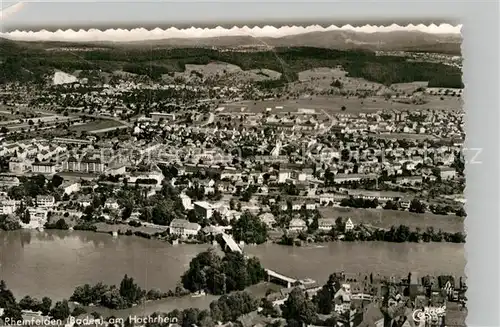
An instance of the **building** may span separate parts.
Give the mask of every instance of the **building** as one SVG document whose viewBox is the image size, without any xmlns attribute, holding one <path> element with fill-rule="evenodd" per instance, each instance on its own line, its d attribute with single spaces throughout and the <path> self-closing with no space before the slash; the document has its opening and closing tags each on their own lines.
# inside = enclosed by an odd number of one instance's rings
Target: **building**
<svg viewBox="0 0 500 327">
<path fill-rule="evenodd" d="M 453 179 L 456 175 L 456 171 L 454 168 L 448 167 L 442 167 L 440 168 L 439 169 L 439 173 L 442 180 Z"/>
<path fill-rule="evenodd" d="M 341 314 L 350 310 L 351 304 L 351 292 L 350 285 L 348 284 L 342 284 L 341 288 L 338 290 L 334 296 L 335 301 L 335 305 L 334 310 L 337 314 Z"/>
<path fill-rule="evenodd" d="M 36 198 L 36 205 L 39 207 L 53 207 L 55 204 L 55 199 L 53 196 L 47 195 L 38 195 Z"/>
<path fill-rule="evenodd" d="M 116 165 L 112 167 L 108 167 L 108 171 L 107 169 L 108 174 L 114 176 L 121 175 L 125 175 L 126 171 L 126 166 L 122 164 L 123 165 Z"/>
<path fill-rule="evenodd" d="M 21 201 L 9 200 L 1 198 L 0 199 L 0 214 L 5 215 L 7 215 L 14 214 L 17 208 Z"/>
<path fill-rule="evenodd" d="M 350 231 L 352 231 L 354 229 L 354 225 L 350 218 L 349 218 L 346 223 L 345 226 L 345 232 Z"/>
<path fill-rule="evenodd" d="M 64 144 L 86 145 L 88 145 L 92 144 L 92 141 L 88 140 L 79 139 L 61 138 L 57 137 L 53 139 L 54 144 L 55 143 Z"/>
<path fill-rule="evenodd" d="M 273 214 L 268 212 L 266 213 L 264 213 L 259 216 L 259 219 L 264 223 L 270 228 L 276 223 L 276 220 Z"/>
<path fill-rule="evenodd" d="M 26 168 L 26 164 L 24 160 L 20 158 L 12 158 L 9 162 L 9 172 L 13 173 L 14 174 L 22 174 L 25 172 Z"/>
<path fill-rule="evenodd" d="M 104 165 L 99 158 L 93 159 L 83 159 L 80 161 L 73 157 L 71 157 L 62 163 L 62 167 L 63 171 L 70 172 L 93 173 L 100 174 L 104 172 Z"/>
<path fill-rule="evenodd" d="M 289 226 L 288 230 L 297 232 L 304 231 L 307 227 L 307 225 L 305 221 L 301 219 L 296 218 L 291 220 Z"/>
<path fill-rule="evenodd" d="M 116 200 L 112 199 L 107 199 L 104 205 L 104 208 L 112 210 L 115 210 L 119 209 L 119 205 Z"/>
<path fill-rule="evenodd" d="M 280 170 L 278 174 L 278 183 L 282 184 L 287 182 L 287 180 L 291 178 L 292 171 L 290 170 Z"/>
<path fill-rule="evenodd" d="M 336 222 L 334 218 L 324 218 L 322 219 L 318 219 L 318 229 L 321 230 L 326 231 L 330 231 L 336 224 Z"/>
<path fill-rule="evenodd" d="M 20 184 L 20 182 L 18 178 L 14 176 L 10 176 L 0 175 L 0 186 L 8 187 L 19 186 Z"/>
<path fill-rule="evenodd" d="M 55 174 L 56 170 L 56 166 L 54 163 L 44 162 L 33 162 L 31 166 L 31 170 L 33 173 L 46 174 Z"/>
<path fill-rule="evenodd" d="M 88 195 L 86 195 L 78 198 L 77 202 L 80 206 L 85 207 L 90 206 L 92 202 L 92 198 Z"/>
<path fill-rule="evenodd" d="M 176 235 L 183 237 L 193 236 L 197 235 L 200 230 L 201 230 L 201 226 L 200 225 L 196 223 L 192 223 L 187 220 L 183 219 L 174 219 L 170 224 L 169 229 L 171 234 Z"/>
<path fill-rule="evenodd" d="M 181 197 L 182 204 L 185 210 L 190 210 L 194 208 L 190 197 L 183 193 L 181 194 L 180 195 L 180 199 Z"/>
<path fill-rule="evenodd" d="M 48 219 L 48 215 L 47 211 L 43 208 L 28 208 L 28 210 L 30 218 L 30 222 L 27 224 L 20 222 L 22 228 L 26 228 L 28 229 L 35 228 L 39 228 L 44 226 Z"/>
<path fill-rule="evenodd" d="M 175 119 L 175 114 L 166 113 L 156 112 L 152 112 L 151 114 L 152 120 L 157 121 L 174 121 Z"/>
<path fill-rule="evenodd" d="M 210 203 L 203 201 L 196 201 L 198 202 L 194 202 L 194 209 L 196 213 L 205 219 L 208 219 L 212 217 L 214 211 L 212 206 Z"/>
<path fill-rule="evenodd" d="M 66 183 L 62 185 L 62 187 L 64 190 L 64 194 L 71 195 L 69 194 L 75 193 L 79 191 L 81 187 L 81 184 L 79 183 L 73 183 L 69 182 L 71 183 Z"/>
</svg>

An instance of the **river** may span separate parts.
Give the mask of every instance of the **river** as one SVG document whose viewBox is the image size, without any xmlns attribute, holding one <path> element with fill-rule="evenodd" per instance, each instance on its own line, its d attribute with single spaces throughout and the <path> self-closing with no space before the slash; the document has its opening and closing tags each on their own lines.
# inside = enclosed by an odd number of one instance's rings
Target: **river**
<svg viewBox="0 0 500 327">
<path fill-rule="evenodd" d="M 69 297 L 75 287 L 86 283 L 93 284 L 101 281 L 107 284 L 118 284 L 125 274 L 131 276 L 145 289 L 158 288 L 164 291 L 175 288 L 183 272 L 188 268 L 190 260 L 199 253 L 209 248 L 211 245 L 179 245 L 175 246 L 156 240 L 149 240 L 133 236 L 122 236 L 115 238 L 107 234 L 77 231 L 15 231 L 13 232 L 0 232 L 0 279 L 4 280 L 17 298 L 28 294 L 37 297 L 48 296 L 55 300 Z M 379 273 L 385 275 L 404 275 L 411 271 L 421 274 L 432 274 L 449 273 L 458 276 L 464 275 L 465 261 L 464 244 L 442 243 L 408 243 L 362 242 L 357 243 L 335 242 L 320 246 L 316 245 L 305 247 L 290 247 L 273 244 L 245 247 L 244 251 L 259 258 L 264 266 L 288 276 L 301 279 L 308 277 L 324 283 L 331 272 L 343 270 L 354 273 Z M 195 298 L 188 297 L 180 299 L 169 299 L 148 303 L 144 307 L 132 309 L 133 313 L 143 312 L 147 308 L 154 311 L 188 307 L 192 306 L 206 308 L 215 297 Z M 258 293 L 263 292 L 270 285 L 258 287 Z"/>
</svg>

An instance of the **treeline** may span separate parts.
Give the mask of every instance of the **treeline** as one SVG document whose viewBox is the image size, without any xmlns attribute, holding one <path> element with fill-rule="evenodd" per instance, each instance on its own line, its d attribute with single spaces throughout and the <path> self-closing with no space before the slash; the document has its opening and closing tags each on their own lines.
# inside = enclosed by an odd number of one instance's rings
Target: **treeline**
<svg viewBox="0 0 500 327">
<path fill-rule="evenodd" d="M 280 72 L 282 76 L 279 80 L 262 84 L 265 87 L 279 87 L 298 78 L 297 72 L 319 67 L 329 67 L 334 68 L 340 65 L 347 71 L 350 77 L 357 77 L 387 85 L 418 81 L 429 81 L 429 85 L 435 87 L 463 87 L 460 69 L 439 63 L 421 62 L 410 62 L 400 56 L 376 56 L 374 52 L 354 50 L 344 51 L 310 47 L 297 47 L 277 48 L 269 51 L 247 52 L 220 51 L 204 48 L 148 49 L 108 49 L 83 52 L 80 57 L 73 56 L 66 52 L 47 52 L 32 48 L 13 47 L 17 50 L 4 51 L 5 60 L 0 64 L 0 70 L 4 73 L 3 81 L 40 78 L 43 74 L 51 72 L 55 69 L 71 72 L 77 70 L 101 70 L 110 72 L 119 69 L 157 79 L 163 74 L 184 71 L 187 64 L 207 64 L 211 62 L 224 62 L 236 65 L 245 70 L 254 69 L 268 69 Z"/>
<path fill-rule="evenodd" d="M 182 310 L 176 309 L 167 314 L 153 314 L 152 317 L 156 317 L 160 316 L 164 317 L 169 321 L 176 321 L 176 324 L 182 327 L 190 327 L 194 326 L 207 327 L 213 327 L 219 322 L 225 323 L 232 322 L 236 322 L 238 318 L 246 314 L 256 311 L 259 305 L 259 301 L 250 294 L 244 291 L 221 296 L 218 300 L 211 302 L 209 310 L 201 310 L 197 308 L 190 308 Z M 164 325 L 156 323 L 148 323 L 147 325 L 151 327 L 159 327 Z M 125 322 L 125 326 L 132 326 L 131 322 L 128 318 Z"/>
<path fill-rule="evenodd" d="M 382 241 L 399 243 L 410 242 L 440 242 L 465 243 L 466 237 L 464 233 L 458 232 L 453 233 L 433 230 L 435 228 L 429 227 L 424 231 L 417 229 L 412 231 L 408 226 L 402 225 L 397 226 L 393 226 L 387 231 L 380 229 L 377 230 L 372 233 L 355 232 L 351 231 L 346 232 L 344 236 L 344 241 Z"/>
<path fill-rule="evenodd" d="M 440 242 L 465 243 L 466 239 L 465 233 L 461 232 L 445 232 L 441 230 L 436 231 L 433 227 L 428 227 L 424 230 L 418 228 L 411 230 L 409 226 L 404 225 L 392 226 L 388 230 L 371 226 L 366 226 L 363 224 L 356 225 L 352 230 L 346 230 L 346 222 L 342 217 L 338 217 L 335 221 L 335 223 L 329 231 L 318 230 L 318 219 L 314 218 L 312 223 L 309 224 L 307 231 L 303 231 L 297 234 L 284 234 L 277 243 L 290 246 L 297 245 L 301 246 L 301 242 L 306 242 L 311 241 L 319 243 L 340 240 L 349 242 L 356 241 L 380 241 L 400 243 L 409 242 Z"/>
<path fill-rule="evenodd" d="M 4 309 L 3 314 L 0 318 L 4 319 L 8 318 L 19 321 L 23 320 L 22 314 L 22 310 L 40 311 L 44 315 L 49 315 L 54 319 L 61 319 L 59 320 L 67 319 L 71 314 L 78 315 L 86 311 L 81 307 L 76 307 L 72 313 L 70 310 L 69 305 L 67 300 L 58 301 L 53 305 L 52 300 L 47 297 L 43 297 L 41 300 L 27 296 L 22 299 L 18 303 L 12 293 L 7 287 L 4 281 L 0 279 L 0 308 Z"/>
<path fill-rule="evenodd" d="M 146 291 L 140 288 L 135 282 L 133 278 L 125 275 L 121 282 L 119 287 L 112 285 L 106 285 L 102 283 L 99 283 L 93 286 L 87 284 L 77 287 L 70 298 L 71 301 L 77 302 L 85 306 L 94 305 L 98 305 L 112 309 L 122 309 L 129 308 L 146 300 L 156 300 L 169 297 L 187 295 L 186 291 L 179 287 L 174 291 L 170 291 L 166 293 L 156 290 L 152 290 Z"/>
<path fill-rule="evenodd" d="M 44 228 L 47 229 L 65 230 L 69 230 L 70 227 L 62 217 L 61 219 L 60 219 L 53 223 L 49 222 L 45 223 Z"/>
<path fill-rule="evenodd" d="M 184 273 L 181 279 L 184 288 L 192 292 L 204 291 L 218 295 L 225 294 L 234 291 L 242 291 L 247 287 L 258 283 L 265 279 L 265 272 L 258 259 L 254 258 L 247 259 L 241 253 L 229 252 L 223 257 L 219 256 L 211 249 L 196 256 L 190 263 L 189 269 Z"/>
</svg>

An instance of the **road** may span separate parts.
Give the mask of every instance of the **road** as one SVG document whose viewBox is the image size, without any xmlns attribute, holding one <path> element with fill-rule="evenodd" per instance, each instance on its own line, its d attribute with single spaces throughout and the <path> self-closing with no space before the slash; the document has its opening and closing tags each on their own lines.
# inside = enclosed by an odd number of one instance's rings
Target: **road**
<svg viewBox="0 0 500 327">
<path fill-rule="evenodd" d="M 116 126 L 102 129 L 89 131 L 89 134 L 94 134 L 103 133 L 115 130 L 120 129 L 128 128 L 128 126 L 124 125 L 120 126 Z"/>
<path fill-rule="evenodd" d="M 323 130 L 318 131 L 317 135 L 320 135 L 325 133 L 329 131 L 334 125 L 336 121 L 336 119 L 329 114 L 327 113 L 325 109 L 322 109 L 322 112 L 328 117 L 330 121 L 330 125 L 326 128 L 322 129 Z"/>
</svg>

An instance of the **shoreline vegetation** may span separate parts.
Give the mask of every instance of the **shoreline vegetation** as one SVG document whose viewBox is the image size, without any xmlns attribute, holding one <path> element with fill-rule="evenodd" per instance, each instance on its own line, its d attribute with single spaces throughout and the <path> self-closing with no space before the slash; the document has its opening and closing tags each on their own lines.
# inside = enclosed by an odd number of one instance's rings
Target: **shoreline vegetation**
<svg viewBox="0 0 500 327">
<path fill-rule="evenodd" d="M 336 241 L 354 242 L 377 241 L 396 243 L 403 243 L 407 242 L 412 243 L 446 242 L 457 243 L 466 243 L 466 233 L 458 232 L 444 232 L 441 230 L 435 230 L 432 226 L 424 230 L 418 228 L 411 230 L 407 225 L 392 226 L 387 229 L 379 228 L 369 225 L 360 224 L 354 227 L 350 230 L 346 230 L 346 221 L 340 217 L 335 220 L 335 225 L 332 226 L 330 230 L 322 230 L 318 231 L 317 221 L 313 221 L 309 226 L 307 231 L 303 231 L 292 233 L 285 233 L 277 243 L 281 245 L 294 246 L 300 246 L 304 243 L 322 243 Z"/>
<path fill-rule="evenodd" d="M 369 242 L 373 241 L 397 243 L 420 243 L 439 242 L 466 243 L 466 234 L 462 232 L 449 232 L 437 230 L 432 227 L 413 229 L 405 225 L 394 225 L 389 228 L 381 228 L 362 223 L 356 226 L 350 231 L 345 232 L 345 220 L 338 216 L 334 225 L 328 230 L 318 230 L 318 220 L 313 219 L 305 231 L 285 231 L 281 237 L 276 239 L 271 239 L 266 229 L 264 237 L 248 242 L 246 238 L 236 237 L 237 241 L 242 241 L 247 244 L 261 244 L 268 242 L 289 246 L 293 245 L 300 246 L 304 243 L 326 243 L 339 241 L 348 242 Z M 193 237 L 181 238 L 170 234 L 166 231 L 150 233 L 135 229 L 143 226 L 140 222 L 132 221 L 127 224 L 107 222 L 103 223 L 110 226 L 122 226 L 123 230 L 119 227 L 116 231 L 116 236 L 134 236 L 165 241 L 171 244 L 210 244 L 217 240 L 220 244 L 219 238 L 201 233 Z M 47 222 L 43 228 L 47 230 L 63 230 L 86 231 L 114 235 L 115 232 L 100 228 L 89 222 L 80 222 L 71 228 L 62 218 L 53 223 Z M 5 217 L 0 217 L 0 230 L 7 231 L 21 230 L 21 226 L 5 221 Z"/>
</svg>

